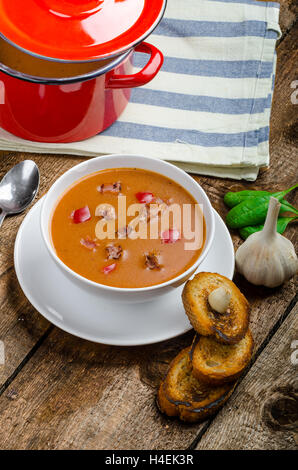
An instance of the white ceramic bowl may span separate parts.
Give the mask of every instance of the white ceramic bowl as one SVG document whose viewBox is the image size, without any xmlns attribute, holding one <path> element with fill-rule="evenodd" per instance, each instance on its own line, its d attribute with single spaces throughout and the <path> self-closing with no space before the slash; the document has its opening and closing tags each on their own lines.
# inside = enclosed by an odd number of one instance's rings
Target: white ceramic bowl
<svg viewBox="0 0 298 470">
<path fill-rule="evenodd" d="M 156 297 L 167 293 L 187 280 L 197 269 L 200 264 L 206 256 L 210 248 L 214 238 L 214 226 L 215 226 L 213 209 L 205 192 L 195 180 L 182 170 L 172 164 L 152 158 L 140 156 L 122 155 L 110 155 L 108 156 L 93 158 L 75 166 L 62 175 L 52 186 L 48 192 L 42 205 L 41 214 L 41 231 L 44 241 L 49 252 L 59 268 L 74 282 L 88 291 L 92 292 L 96 291 L 101 295 L 103 295 L 111 300 L 132 303 L 149 301 Z M 59 259 L 52 244 L 50 233 L 50 226 L 52 214 L 57 201 L 67 188 L 81 178 L 98 171 L 106 169 L 119 168 L 131 168 L 136 168 L 143 169 L 159 173 L 173 180 L 178 183 L 188 191 L 198 203 L 203 205 L 203 209 L 206 226 L 206 241 L 200 256 L 192 266 L 186 271 L 180 275 L 166 282 L 160 284 L 142 288 L 121 288 L 108 286 L 91 281 L 83 277 L 72 270 Z"/>
</svg>

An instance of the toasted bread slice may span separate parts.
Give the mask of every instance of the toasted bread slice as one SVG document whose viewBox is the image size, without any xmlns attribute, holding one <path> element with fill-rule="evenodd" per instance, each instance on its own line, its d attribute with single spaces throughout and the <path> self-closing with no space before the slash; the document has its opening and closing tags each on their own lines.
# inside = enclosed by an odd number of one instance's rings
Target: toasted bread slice
<svg viewBox="0 0 298 470">
<path fill-rule="evenodd" d="M 192 350 L 191 355 L 193 370 L 193 376 L 202 381 L 211 385 L 217 385 L 236 380 L 238 378 L 249 363 L 251 359 L 253 347 L 253 338 L 249 329 L 246 334 L 237 344 L 230 345 L 219 343 L 214 338 L 201 336 L 198 339 Z"/>
<path fill-rule="evenodd" d="M 185 285 L 183 290 L 182 297 L 185 311 L 193 327 L 200 335 L 207 336 L 214 336 L 221 342 L 231 344 L 236 343 L 244 337 L 248 328 L 249 316 L 249 303 L 234 283 L 229 279 L 224 276 L 214 273 L 201 272 L 195 275 L 193 279 L 188 281 Z M 208 297 L 211 292 L 217 288 L 223 286 L 231 292 L 231 298 L 229 307 L 226 313 L 222 314 L 218 313 L 211 309 L 208 301 Z"/>
<path fill-rule="evenodd" d="M 201 421 L 209 417 L 221 407 L 227 400 L 233 391 L 236 383 L 229 383 L 219 386 L 211 386 L 196 379 L 192 373 L 192 365 L 190 357 L 190 347 L 181 351 L 172 362 L 169 369 L 165 380 L 161 382 L 157 398 L 157 403 L 160 411 L 171 417 L 177 416 L 182 420 L 188 422 L 194 422 Z"/>
</svg>

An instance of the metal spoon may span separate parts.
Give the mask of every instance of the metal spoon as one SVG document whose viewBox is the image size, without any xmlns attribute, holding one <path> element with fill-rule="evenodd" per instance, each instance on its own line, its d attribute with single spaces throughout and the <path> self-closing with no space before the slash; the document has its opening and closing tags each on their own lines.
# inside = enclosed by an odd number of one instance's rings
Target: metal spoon
<svg viewBox="0 0 298 470">
<path fill-rule="evenodd" d="M 18 214 L 25 210 L 35 197 L 39 186 L 39 171 L 37 165 L 32 160 L 26 160 L 21 162 L 8 171 L 8 172 L 3 178 L 0 184 L 0 208 L 2 211 L 0 214 L 0 228 L 6 215 Z"/>
</svg>

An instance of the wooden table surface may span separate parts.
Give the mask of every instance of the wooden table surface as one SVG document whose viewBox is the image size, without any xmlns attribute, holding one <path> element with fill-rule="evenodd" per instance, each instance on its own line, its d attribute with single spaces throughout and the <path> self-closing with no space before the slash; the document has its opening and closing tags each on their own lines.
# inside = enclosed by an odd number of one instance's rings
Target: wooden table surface
<svg viewBox="0 0 298 470">
<path fill-rule="evenodd" d="M 5 219 L 0 232 L 0 337 L 5 347 L 5 364 L 0 366 L 0 449 L 294 449 L 298 443 L 298 397 L 297 368 L 291 362 L 291 343 L 298 339 L 297 300 L 295 279 L 285 283 L 282 287 L 272 290 L 254 287 L 236 275 L 234 280 L 250 301 L 252 309 L 250 324 L 255 340 L 254 354 L 250 369 L 241 380 L 235 392 L 221 411 L 210 420 L 200 424 L 187 425 L 164 417 L 156 410 L 155 397 L 158 384 L 169 362 L 180 349 L 190 343 L 193 333 L 189 333 L 176 339 L 145 347 L 113 347 L 92 343 L 72 336 L 53 326 L 36 311 L 22 293 L 15 275 L 13 260 L 14 241 L 20 224 L 26 214 Z M 224 217 L 227 211 L 223 203 L 223 195 L 227 190 L 254 189 L 277 190 L 286 188 L 296 183 L 298 171 L 297 144 L 297 106 L 291 102 L 291 83 L 298 78 L 296 69 L 298 35 L 297 20 L 297 4 L 291 0 L 282 0 L 280 20 L 283 36 L 278 45 L 278 61 L 271 121 L 271 135 L 270 139 L 271 161 L 270 169 L 262 171 L 255 183 L 240 182 L 195 176 L 207 192 L 215 209 Z M 63 172 L 84 159 L 76 157 L 0 152 L 0 177 L 16 163 L 28 157 L 37 162 L 41 172 L 40 197 Z M 286 236 L 297 243 L 294 224 L 286 232 Z M 232 233 L 233 241 L 236 249 L 240 241 L 237 233 Z M 288 200 L 297 205 L 298 196 L 291 193 Z"/>
</svg>

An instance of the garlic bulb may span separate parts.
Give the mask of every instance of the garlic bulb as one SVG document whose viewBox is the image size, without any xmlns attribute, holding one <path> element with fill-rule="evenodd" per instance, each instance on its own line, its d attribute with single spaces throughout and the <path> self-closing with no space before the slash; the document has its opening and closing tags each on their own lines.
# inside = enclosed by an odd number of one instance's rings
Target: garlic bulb
<svg viewBox="0 0 298 470">
<path fill-rule="evenodd" d="M 231 292 L 223 287 L 219 287 L 211 292 L 208 297 L 208 301 L 212 309 L 219 313 L 223 314 L 227 311 L 231 298 Z"/>
<path fill-rule="evenodd" d="M 273 288 L 279 286 L 285 281 L 291 278 L 298 270 L 298 260 L 292 243 L 287 238 L 276 232 L 276 227 L 280 206 L 281 205 L 276 198 L 271 197 L 264 227 L 262 231 L 254 233 L 248 237 L 246 241 L 240 246 L 236 253 L 236 266 L 238 271 L 251 283 L 257 285 L 262 285 Z"/>
</svg>

